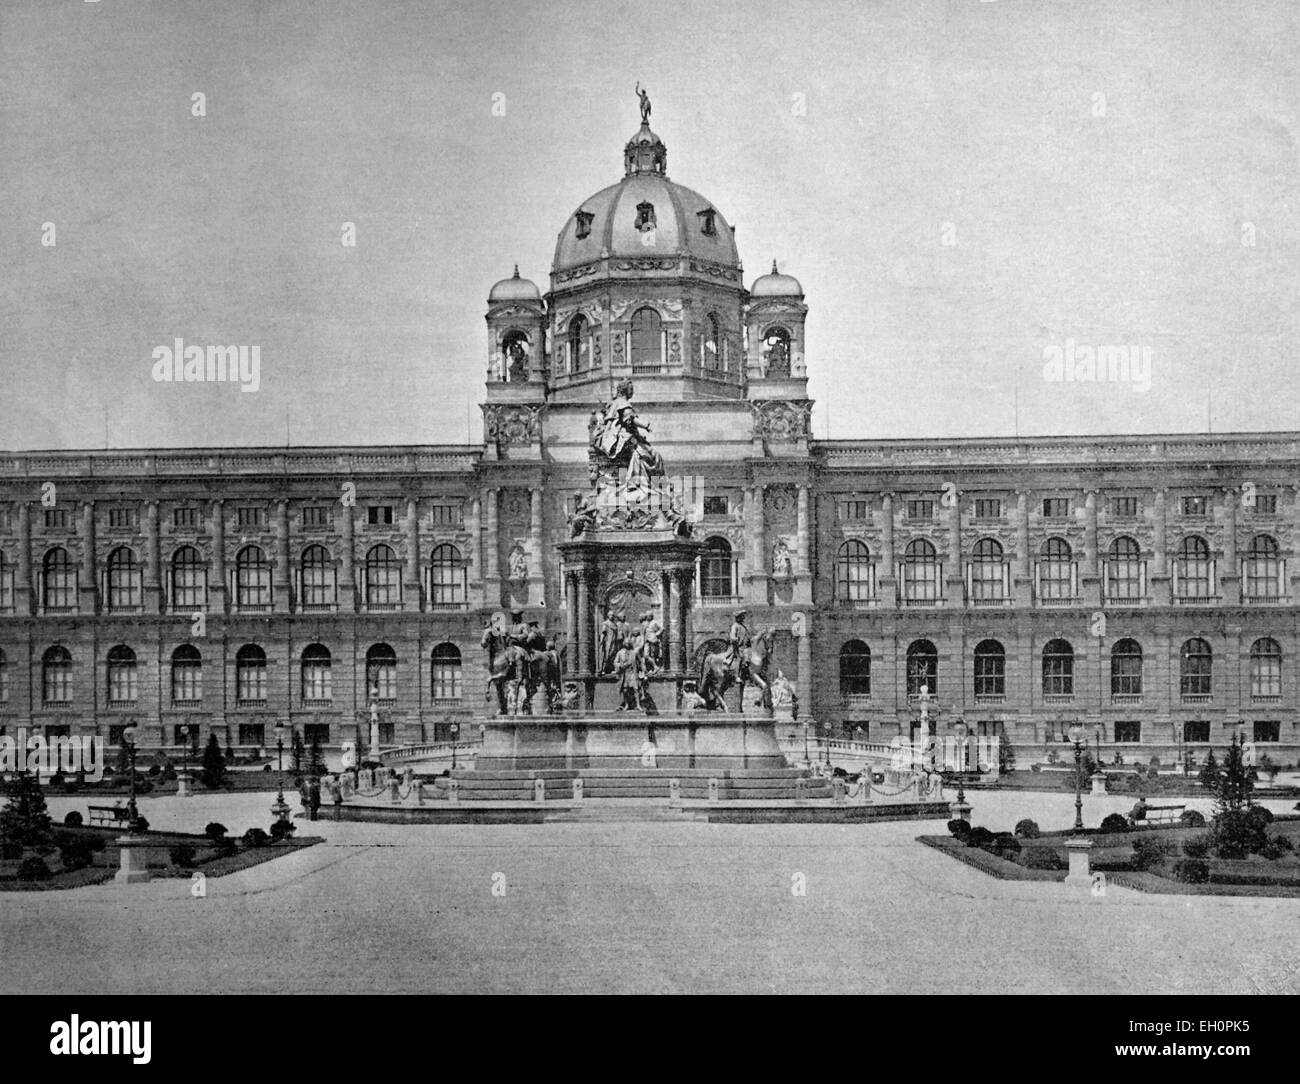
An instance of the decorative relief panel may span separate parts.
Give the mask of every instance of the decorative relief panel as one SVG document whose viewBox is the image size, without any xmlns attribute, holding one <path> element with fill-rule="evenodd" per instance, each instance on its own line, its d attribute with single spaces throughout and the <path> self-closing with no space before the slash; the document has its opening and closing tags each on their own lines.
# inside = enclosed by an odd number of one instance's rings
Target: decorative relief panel
<svg viewBox="0 0 1300 1084">
<path fill-rule="evenodd" d="M 539 438 L 541 407 L 526 405 L 483 405 L 486 440 L 501 445 L 529 443 Z"/>
<path fill-rule="evenodd" d="M 779 441 L 792 441 L 804 439 L 810 436 L 811 403 L 807 401 L 755 401 L 750 404 L 754 414 L 754 435 L 760 439 Z"/>
</svg>

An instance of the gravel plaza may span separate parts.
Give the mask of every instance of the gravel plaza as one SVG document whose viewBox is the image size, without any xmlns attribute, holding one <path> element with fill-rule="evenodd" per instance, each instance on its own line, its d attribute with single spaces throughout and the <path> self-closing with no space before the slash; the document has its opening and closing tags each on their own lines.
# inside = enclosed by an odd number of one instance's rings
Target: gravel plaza
<svg viewBox="0 0 1300 1084">
<path fill-rule="evenodd" d="M 1296 929 L 1300 899 L 1156 896 L 1109 885 L 1104 897 L 1060 884 L 999 881 L 915 842 L 918 835 L 944 832 L 942 822 L 900 822 L 847 826 L 677 824 L 623 821 L 512 826 L 411 826 L 299 820 L 299 834 L 321 835 L 326 843 L 226 877 L 208 879 L 203 899 L 183 879 L 0 896 L 0 983 L 6 993 L 470 992 L 1079 993 L 1300 993 L 1300 970 L 1282 932 Z M 273 794 L 147 799 L 141 806 L 154 828 L 198 830 L 215 818 L 235 832 L 266 821 Z M 1046 830 L 1073 823 L 1073 794 L 975 793 L 974 821 L 999 831 L 1030 815 Z M 1131 798 L 1085 798 L 1085 822 L 1131 807 Z M 54 796 L 48 804 L 56 820 L 85 802 Z M 1209 801 L 1191 800 L 1189 806 L 1209 813 Z M 1232 953 L 1212 950 L 1230 938 Z"/>
</svg>

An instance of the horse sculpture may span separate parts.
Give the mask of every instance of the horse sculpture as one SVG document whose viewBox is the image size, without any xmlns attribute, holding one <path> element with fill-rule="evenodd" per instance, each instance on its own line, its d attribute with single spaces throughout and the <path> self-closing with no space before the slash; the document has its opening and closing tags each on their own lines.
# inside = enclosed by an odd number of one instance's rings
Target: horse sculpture
<svg viewBox="0 0 1300 1084">
<path fill-rule="evenodd" d="M 773 629 L 769 626 L 756 635 L 748 648 L 742 649 L 741 663 L 748 663 L 745 679 L 741 685 L 740 696 L 742 707 L 744 700 L 744 684 L 751 684 L 759 689 L 762 707 L 770 711 L 773 706 L 771 683 L 768 677 L 768 670 L 772 655 Z M 708 653 L 701 661 L 698 693 L 703 699 L 707 710 L 726 709 L 724 698 L 729 689 L 738 682 L 737 667 L 729 662 L 726 653 Z"/>
<path fill-rule="evenodd" d="M 528 652 L 523 648 L 510 642 L 506 634 L 494 628 L 487 628 L 482 635 L 481 644 L 488 652 L 488 678 L 486 699 L 491 700 L 495 694 L 499 715 L 517 714 L 520 709 L 520 691 L 522 686 L 526 694 L 523 705 L 526 712 L 532 685 Z"/>
</svg>

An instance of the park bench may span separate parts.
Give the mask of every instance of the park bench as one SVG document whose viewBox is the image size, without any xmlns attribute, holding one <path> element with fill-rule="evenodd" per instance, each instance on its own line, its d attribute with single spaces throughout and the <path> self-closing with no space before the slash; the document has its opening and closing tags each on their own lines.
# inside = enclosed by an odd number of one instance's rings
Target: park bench
<svg viewBox="0 0 1300 1084">
<path fill-rule="evenodd" d="M 129 818 L 129 812 L 126 807 L 118 806 L 101 806 L 89 805 L 88 810 L 90 824 L 127 825 Z"/>
<path fill-rule="evenodd" d="M 1145 823 L 1161 823 L 1178 821 L 1186 809 L 1186 805 L 1177 805 L 1157 806 L 1147 805 L 1142 818 L 1134 818 L 1134 824 Z"/>
</svg>

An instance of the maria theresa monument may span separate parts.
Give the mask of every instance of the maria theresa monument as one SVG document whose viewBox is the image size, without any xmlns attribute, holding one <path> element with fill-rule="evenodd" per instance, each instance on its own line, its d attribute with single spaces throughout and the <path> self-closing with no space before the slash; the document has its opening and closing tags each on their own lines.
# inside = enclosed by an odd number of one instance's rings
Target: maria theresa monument
<svg viewBox="0 0 1300 1084">
<path fill-rule="evenodd" d="M 211 732 L 233 748 L 267 747 L 280 721 L 329 746 L 365 737 L 377 718 L 381 745 L 424 743 L 467 731 L 486 716 L 577 711 L 675 716 L 686 710 L 740 714 L 754 704 L 781 728 L 884 741 L 962 724 L 1039 754 L 1078 724 L 1105 760 L 1200 755 L 1242 728 L 1284 762 L 1300 754 L 1296 685 L 1300 438 L 1295 434 L 876 440 L 869 415 L 854 420 L 852 439 L 813 440 L 803 286 L 776 263 L 746 284 L 733 226 L 709 198 L 668 178 L 668 147 L 650 126 L 650 98 L 640 86 L 641 124 L 623 148 L 622 177 L 578 203 L 560 227 L 545 291 L 515 270 L 488 291 L 482 444 L 0 453 L 0 728 L 119 737 L 133 720 L 146 747 L 205 742 Z"/>
</svg>

